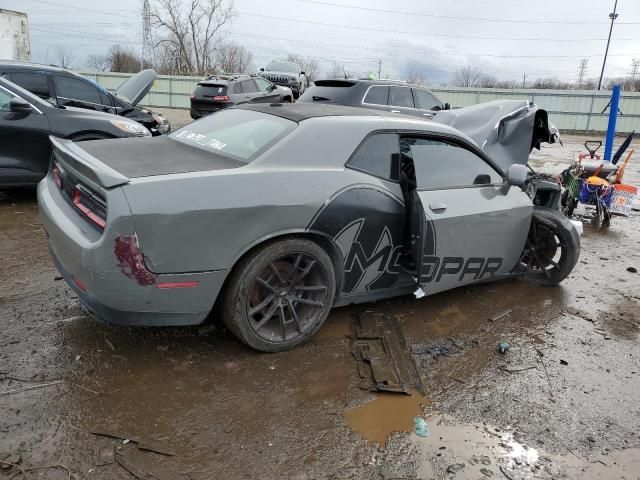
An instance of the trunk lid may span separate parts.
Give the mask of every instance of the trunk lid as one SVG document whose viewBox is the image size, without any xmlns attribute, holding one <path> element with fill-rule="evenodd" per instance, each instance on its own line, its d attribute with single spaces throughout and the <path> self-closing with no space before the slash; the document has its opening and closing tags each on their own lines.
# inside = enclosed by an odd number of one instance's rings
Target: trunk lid
<svg viewBox="0 0 640 480">
<path fill-rule="evenodd" d="M 152 87 L 157 75 L 156 71 L 152 69 L 147 69 L 137 73 L 128 79 L 118 87 L 114 93 L 119 98 L 135 106 L 145 97 Z"/>
</svg>

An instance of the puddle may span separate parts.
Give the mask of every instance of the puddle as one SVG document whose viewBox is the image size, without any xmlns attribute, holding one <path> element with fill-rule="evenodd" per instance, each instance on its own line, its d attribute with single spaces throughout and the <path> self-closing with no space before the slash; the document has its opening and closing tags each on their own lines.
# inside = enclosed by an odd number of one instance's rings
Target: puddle
<svg viewBox="0 0 640 480">
<path fill-rule="evenodd" d="M 413 417 L 422 414 L 422 407 L 427 401 L 423 395 L 415 391 L 410 395 L 391 393 L 379 393 L 373 401 L 358 407 L 348 410 L 344 414 L 350 428 L 364 437 L 371 442 L 378 443 L 382 449 L 385 445 L 388 435 L 394 432 L 410 432 L 413 428 Z"/>
<path fill-rule="evenodd" d="M 313 339 L 318 340 L 328 338 L 336 338 L 345 337 L 353 334 L 351 327 L 353 320 L 346 309 L 339 309 L 332 312 L 320 329 L 314 334 Z"/>
</svg>

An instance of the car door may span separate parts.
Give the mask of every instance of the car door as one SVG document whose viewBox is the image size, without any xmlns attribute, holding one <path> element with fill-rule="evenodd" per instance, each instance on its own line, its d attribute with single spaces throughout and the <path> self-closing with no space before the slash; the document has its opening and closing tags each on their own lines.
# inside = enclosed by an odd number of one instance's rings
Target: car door
<svg viewBox="0 0 640 480">
<path fill-rule="evenodd" d="M 33 105 L 31 113 L 19 113 L 11 112 L 10 105 L 12 99 L 22 98 L 0 85 L 0 186 L 21 185 L 34 184 L 44 176 L 48 167 L 50 147 L 49 136 L 50 131 L 48 119 L 42 111 Z"/>
<path fill-rule="evenodd" d="M 519 188 L 504 188 L 503 174 L 485 157 L 475 149 L 460 140 L 414 135 L 402 135 L 400 140 L 401 162 L 405 172 L 407 164 L 412 164 L 415 171 L 415 189 L 412 195 L 419 226 L 419 241 L 417 271 L 420 285 L 427 294 L 431 294 L 509 273 L 519 260 L 529 230 L 532 208 L 532 200 Z"/>
<path fill-rule="evenodd" d="M 275 85 L 262 78 L 256 77 L 254 80 L 261 95 L 257 97 L 252 101 L 254 102 L 269 103 L 278 102 L 280 98 L 280 94 L 278 90 Z"/>
<path fill-rule="evenodd" d="M 261 94 L 258 89 L 257 85 L 254 79 L 250 79 L 242 81 L 242 88 L 244 96 L 244 99 L 242 103 L 252 102 L 257 101 Z"/>
<path fill-rule="evenodd" d="M 394 113 L 401 113 L 414 116 L 419 116 L 420 112 L 415 109 L 413 97 L 410 87 L 398 86 L 390 86 L 389 97 L 389 110 Z"/>
<path fill-rule="evenodd" d="M 362 105 L 367 108 L 389 111 L 389 85 L 371 85 L 366 91 L 362 101 Z"/>
<path fill-rule="evenodd" d="M 414 99 L 415 108 L 419 110 L 418 114 L 427 119 L 431 119 L 437 112 L 443 108 L 443 104 L 432 94 L 428 90 L 413 87 L 412 91 Z"/>
<path fill-rule="evenodd" d="M 114 106 L 108 95 L 104 93 L 94 84 L 86 80 L 70 75 L 57 75 L 52 75 L 55 89 L 56 100 L 59 105 L 83 108 L 113 113 Z"/>
</svg>

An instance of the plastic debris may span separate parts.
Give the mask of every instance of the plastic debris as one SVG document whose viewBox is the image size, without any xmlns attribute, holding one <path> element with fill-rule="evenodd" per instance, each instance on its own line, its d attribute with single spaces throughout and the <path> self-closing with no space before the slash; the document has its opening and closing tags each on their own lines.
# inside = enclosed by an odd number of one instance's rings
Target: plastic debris
<svg viewBox="0 0 640 480">
<path fill-rule="evenodd" d="M 582 236 L 584 231 L 582 222 L 577 220 L 570 220 L 577 232 L 579 236 Z"/>
<path fill-rule="evenodd" d="M 507 342 L 501 341 L 503 342 L 498 343 L 497 347 L 497 351 L 502 354 L 505 354 L 510 348 L 510 344 Z"/>
<path fill-rule="evenodd" d="M 414 417 L 414 431 L 418 436 L 423 437 L 428 437 L 430 434 L 427 423 L 423 418 L 419 417 Z"/>
<path fill-rule="evenodd" d="M 489 318 L 489 321 L 494 322 L 512 313 L 513 310 L 512 309 L 508 309 L 508 310 L 503 311 Z"/>
<path fill-rule="evenodd" d="M 421 287 L 418 287 L 417 290 L 414 291 L 414 295 L 416 299 L 418 299 L 422 298 L 426 295 L 424 291 Z"/>
<path fill-rule="evenodd" d="M 634 267 L 628 267 L 626 270 L 631 273 L 636 273 L 639 271 Z"/>
</svg>

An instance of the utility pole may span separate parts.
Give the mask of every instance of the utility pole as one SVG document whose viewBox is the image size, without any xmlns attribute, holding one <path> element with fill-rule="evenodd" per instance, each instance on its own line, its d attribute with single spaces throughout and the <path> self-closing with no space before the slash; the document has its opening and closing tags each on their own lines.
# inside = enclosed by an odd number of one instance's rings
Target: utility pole
<svg viewBox="0 0 640 480">
<path fill-rule="evenodd" d="M 526 88 L 526 72 L 523 73 L 523 78 L 522 87 L 523 89 Z"/>
<path fill-rule="evenodd" d="M 613 12 L 609 14 L 609 18 L 611 19 L 611 23 L 605 53 L 603 61 L 602 68 L 599 80 L 597 89 L 599 90 L 601 89 L 604 72 L 608 53 L 614 22 L 617 19 L 618 15 L 616 12 L 617 10 L 617 0 L 615 0 Z"/>
<path fill-rule="evenodd" d="M 152 43 L 151 24 L 151 20 L 150 7 L 149 0 L 143 0 L 142 19 L 143 23 L 142 34 L 142 46 L 141 69 L 143 71 L 145 60 L 149 63 L 151 63 L 152 55 Z"/>
<path fill-rule="evenodd" d="M 382 60 L 380 59 L 378 59 L 378 79 L 382 78 L 381 77 L 381 70 Z"/>
<path fill-rule="evenodd" d="M 578 75 L 578 84 L 579 86 L 583 84 L 586 71 L 588 62 L 588 58 L 584 58 L 579 61 Z"/>
<path fill-rule="evenodd" d="M 632 63 L 631 80 L 631 89 L 635 91 L 638 91 L 637 77 L 640 72 L 640 59 L 633 59 Z"/>
</svg>

